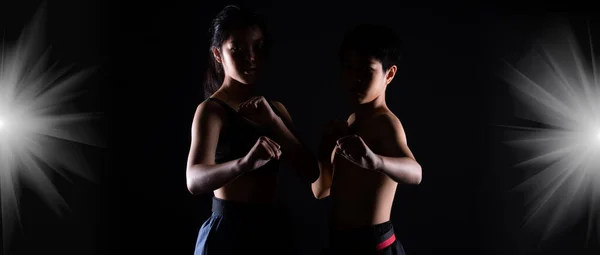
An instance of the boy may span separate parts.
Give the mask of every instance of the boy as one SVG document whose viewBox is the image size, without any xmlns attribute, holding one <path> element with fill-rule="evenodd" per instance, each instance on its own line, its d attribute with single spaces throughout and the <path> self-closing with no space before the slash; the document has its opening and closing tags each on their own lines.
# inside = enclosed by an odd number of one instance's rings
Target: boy
<svg viewBox="0 0 600 255">
<path fill-rule="evenodd" d="M 405 254 L 402 245 L 396 240 L 390 217 L 394 197 L 398 183 L 417 185 L 421 182 L 421 167 L 415 159 L 407 145 L 405 133 L 399 119 L 386 107 L 385 95 L 386 87 L 394 78 L 400 56 L 398 39 L 389 28 L 373 25 L 360 25 L 346 35 L 341 47 L 340 54 L 342 65 L 342 83 L 355 109 L 346 122 L 340 121 L 332 123 L 322 139 L 319 151 L 320 178 L 311 185 L 316 198 L 320 199 L 331 195 L 332 205 L 330 252 L 334 254 Z"/>
</svg>

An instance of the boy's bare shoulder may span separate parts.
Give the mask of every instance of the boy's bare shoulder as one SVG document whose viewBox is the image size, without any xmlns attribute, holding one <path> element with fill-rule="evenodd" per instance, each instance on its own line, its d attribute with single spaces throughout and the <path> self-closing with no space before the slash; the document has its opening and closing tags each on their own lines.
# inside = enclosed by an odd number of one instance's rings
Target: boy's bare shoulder
<svg viewBox="0 0 600 255">
<path fill-rule="evenodd" d="M 401 123 L 398 117 L 392 112 L 390 110 L 380 113 L 375 116 L 373 121 L 372 126 L 377 132 L 384 136 L 392 135 L 398 132 L 403 132 L 403 128 Z"/>
<path fill-rule="evenodd" d="M 402 135 L 404 131 L 401 123 L 398 117 L 392 112 L 388 110 L 384 110 L 374 114 L 372 116 L 369 120 L 364 120 L 360 126 L 363 126 L 362 130 L 371 134 L 375 134 L 375 137 L 385 137 L 389 138 L 391 134 L 392 135 Z M 347 118 L 348 125 L 354 124 L 355 120 L 355 113 L 353 113 Z"/>
<path fill-rule="evenodd" d="M 388 111 L 388 112 L 378 115 L 373 122 L 373 127 L 376 134 L 375 140 L 377 145 L 374 149 L 382 155 L 397 157 L 410 157 L 414 159 L 414 157 L 408 147 L 407 142 L 406 135 L 402 125 L 398 117 L 393 113 Z"/>
</svg>

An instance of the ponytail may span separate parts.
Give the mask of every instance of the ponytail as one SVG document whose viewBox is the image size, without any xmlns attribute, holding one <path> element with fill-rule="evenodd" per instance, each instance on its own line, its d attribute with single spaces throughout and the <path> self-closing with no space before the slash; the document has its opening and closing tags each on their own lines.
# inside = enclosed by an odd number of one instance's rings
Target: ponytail
<svg viewBox="0 0 600 255">
<path fill-rule="evenodd" d="M 222 84 L 224 79 L 224 73 L 221 64 L 217 62 L 213 56 L 212 50 L 210 49 L 208 59 L 208 64 L 204 79 L 204 92 L 205 98 L 208 98 L 218 90 Z"/>
</svg>

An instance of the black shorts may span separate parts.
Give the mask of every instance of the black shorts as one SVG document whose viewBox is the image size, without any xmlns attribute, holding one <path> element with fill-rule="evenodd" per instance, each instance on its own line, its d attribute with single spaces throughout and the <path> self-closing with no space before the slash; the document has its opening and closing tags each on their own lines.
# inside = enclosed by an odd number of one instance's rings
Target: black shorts
<svg viewBox="0 0 600 255">
<path fill-rule="evenodd" d="M 330 244 L 324 253 L 329 255 L 368 255 L 372 254 L 391 255 L 406 255 L 400 241 L 396 238 L 392 222 L 387 222 L 371 226 L 344 230 L 332 230 L 330 234 Z"/>
<path fill-rule="evenodd" d="M 281 205 L 275 204 L 249 204 L 236 202 L 213 198 L 212 209 L 213 213 L 204 223 L 199 232 L 196 244 L 194 255 L 218 255 L 241 254 L 289 254 L 291 249 L 293 249 L 289 221 L 286 212 Z"/>
</svg>

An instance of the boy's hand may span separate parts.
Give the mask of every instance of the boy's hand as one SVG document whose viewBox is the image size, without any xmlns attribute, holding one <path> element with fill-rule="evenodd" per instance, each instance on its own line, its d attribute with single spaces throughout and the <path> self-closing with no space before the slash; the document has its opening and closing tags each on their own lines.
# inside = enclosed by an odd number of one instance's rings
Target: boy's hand
<svg viewBox="0 0 600 255">
<path fill-rule="evenodd" d="M 277 118 L 279 118 L 272 109 L 267 101 L 264 97 L 260 96 L 261 97 L 254 97 L 247 101 L 239 105 L 239 113 L 247 119 L 259 126 L 271 127 L 271 126 L 275 125 Z"/>
<path fill-rule="evenodd" d="M 371 170 L 375 170 L 379 169 L 382 163 L 382 159 L 369 148 L 360 136 L 356 135 L 351 135 L 342 138 L 337 141 L 336 152 L 337 154 L 342 156 L 351 162 L 365 169 Z"/>
<path fill-rule="evenodd" d="M 335 119 L 327 124 L 320 142 L 319 149 L 319 160 L 331 161 L 332 153 L 336 146 L 338 139 L 347 135 L 348 133 L 348 129 L 347 122 L 339 119 Z"/>
</svg>

